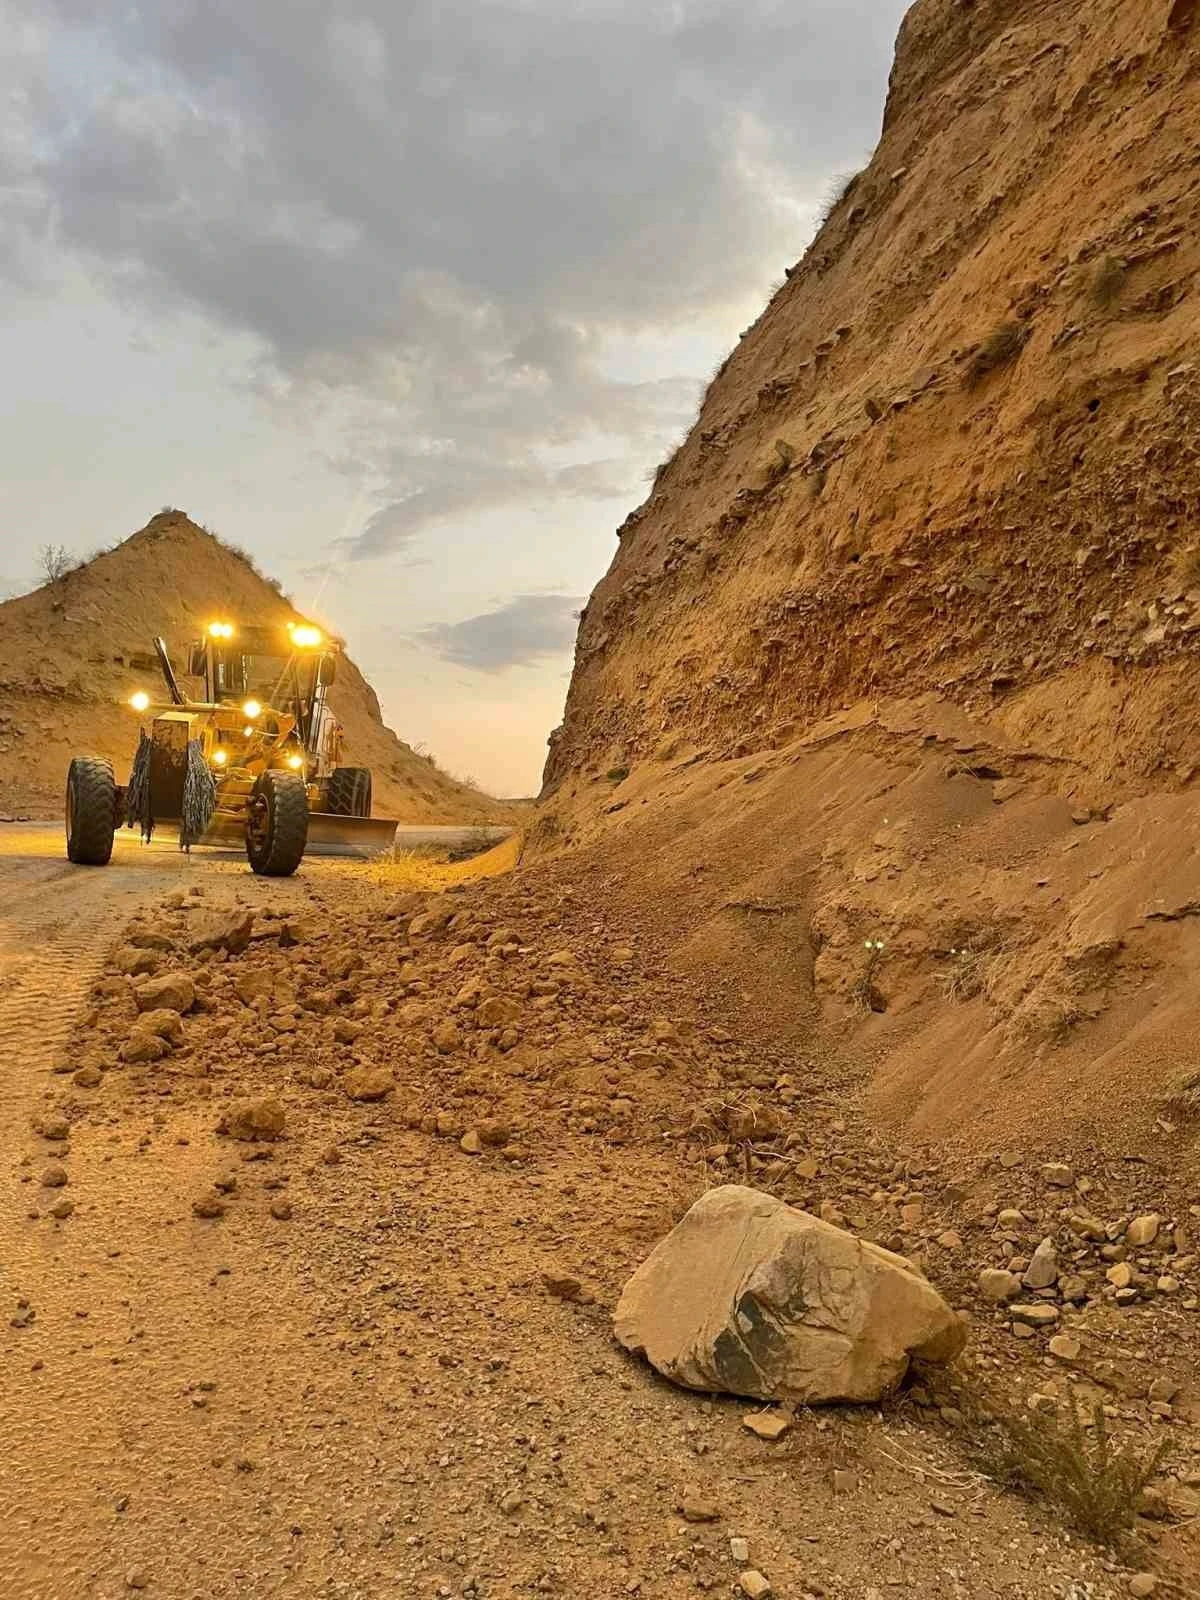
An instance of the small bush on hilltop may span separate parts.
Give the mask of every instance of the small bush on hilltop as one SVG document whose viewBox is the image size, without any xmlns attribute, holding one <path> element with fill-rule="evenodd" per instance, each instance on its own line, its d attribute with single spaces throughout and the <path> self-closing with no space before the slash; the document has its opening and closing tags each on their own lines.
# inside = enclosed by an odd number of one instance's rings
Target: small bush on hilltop
<svg viewBox="0 0 1200 1600">
<path fill-rule="evenodd" d="M 62 581 L 73 568 L 74 562 L 64 546 L 47 544 L 41 547 L 39 554 L 39 567 L 46 582 L 53 585 Z"/>
</svg>

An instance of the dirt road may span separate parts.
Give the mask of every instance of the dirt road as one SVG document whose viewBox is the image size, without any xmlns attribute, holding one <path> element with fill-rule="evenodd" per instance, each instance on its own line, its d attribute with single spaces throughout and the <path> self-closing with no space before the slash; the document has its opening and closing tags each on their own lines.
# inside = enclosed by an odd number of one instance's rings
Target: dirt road
<svg viewBox="0 0 1200 1600">
<path fill-rule="evenodd" d="M 783 1448 L 749 1438 L 741 1402 L 680 1394 L 613 1346 L 608 1311 L 622 1281 L 695 1190 L 696 1175 L 663 1139 L 678 1088 L 659 1069 L 625 1066 L 631 1043 L 666 1003 L 687 1004 L 677 986 L 624 971 L 616 991 L 598 981 L 624 933 L 558 890 L 501 881 L 477 893 L 478 945 L 396 954 L 387 896 L 360 868 L 314 862 L 288 884 L 255 881 L 240 862 L 123 845 L 107 872 L 69 871 L 54 832 L 0 830 L 0 1008 L 5 1054 L 0 1210 L 0 1594 L 7 1600 L 123 1600 L 140 1591 L 169 1600 L 566 1596 L 654 1600 L 735 1591 L 740 1538 L 779 1596 L 856 1600 L 896 1592 L 972 1599 L 1123 1594 L 1123 1579 L 967 1468 L 951 1427 L 914 1409 L 801 1418 Z M 105 1018 L 124 986 L 73 1027 L 130 913 L 143 910 L 173 928 L 235 900 L 259 913 L 307 919 L 294 948 L 269 939 L 227 963 L 197 964 L 209 1001 L 176 1055 L 145 1066 L 122 1066 Z M 523 964 L 562 975 L 564 951 L 578 951 L 578 979 L 522 1019 L 525 1044 L 489 1062 L 428 1041 L 462 982 L 463 947 L 481 961 L 489 928 L 525 927 Z M 286 1137 L 274 1145 L 235 1144 L 216 1130 L 230 1102 L 270 1092 L 286 1107 Z M 607 1076 L 639 1120 L 598 1136 L 591 1083 Z M 383 1066 L 393 1086 L 377 1104 L 349 1098 L 352 1066 Z M 477 1152 L 458 1135 L 487 1112 L 506 1118 L 505 1144 Z M 272 994 L 257 1013 L 234 997 L 239 980 L 258 973 Z M 579 1298 L 558 1299 L 542 1281 L 547 1269 L 578 1275 Z M 224 1215 L 196 1217 L 192 1201 L 222 1182 Z M 104 1065 L 99 1084 L 78 1085 L 70 1071 L 80 1059 Z M 316 987 L 333 1008 L 312 1013 L 294 1002 Z M 202 891 L 168 913 L 162 898 L 180 888 Z M 53 1162 L 65 1169 L 64 1187 L 41 1182 Z"/>
</svg>

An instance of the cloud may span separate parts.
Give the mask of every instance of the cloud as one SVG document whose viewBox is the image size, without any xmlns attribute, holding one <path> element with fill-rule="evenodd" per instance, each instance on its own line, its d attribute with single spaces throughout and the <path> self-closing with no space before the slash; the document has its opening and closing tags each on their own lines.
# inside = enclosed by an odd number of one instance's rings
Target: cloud
<svg viewBox="0 0 1200 1600">
<path fill-rule="evenodd" d="M 693 381 L 622 382 L 611 359 L 624 340 L 732 321 L 801 250 L 804 210 L 829 175 L 874 143 L 882 84 L 903 0 L 465 0 L 351 0 L 305 7 L 288 0 L 173 0 L 117 7 L 88 0 L 0 0 L 0 34 L 19 41 L 0 61 L 16 84 L 0 115 L 0 273 L 27 288 L 69 255 L 123 300 L 162 316 L 185 308 L 252 340 L 261 354 L 261 382 L 278 404 L 336 395 L 345 436 L 336 450 L 346 472 L 375 489 L 378 509 L 353 536 L 357 555 L 376 558 L 475 510 L 613 493 L 659 456 L 695 402 Z"/>
<path fill-rule="evenodd" d="M 579 597 L 550 594 L 526 594 L 516 596 L 497 609 L 451 624 L 439 624 L 422 630 L 414 637 L 420 645 L 450 663 L 486 673 L 498 673 L 515 666 L 533 665 L 544 659 L 562 655 L 572 648 L 578 625 L 578 613 L 584 601 Z"/>
</svg>

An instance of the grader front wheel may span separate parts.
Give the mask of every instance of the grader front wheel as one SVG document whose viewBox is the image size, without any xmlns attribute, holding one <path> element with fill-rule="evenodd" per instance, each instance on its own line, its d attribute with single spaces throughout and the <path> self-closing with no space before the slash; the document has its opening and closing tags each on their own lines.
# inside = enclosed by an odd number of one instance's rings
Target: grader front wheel
<svg viewBox="0 0 1200 1600">
<path fill-rule="evenodd" d="M 256 780 L 250 799 L 246 821 L 246 849 L 250 865 L 256 874 L 275 877 L 290 876 L 296 871 L 304 855 L 307 842 L 309 818 L 307 794 L 303 779 L 298 773 L 269 769 Z"/>
</svg>

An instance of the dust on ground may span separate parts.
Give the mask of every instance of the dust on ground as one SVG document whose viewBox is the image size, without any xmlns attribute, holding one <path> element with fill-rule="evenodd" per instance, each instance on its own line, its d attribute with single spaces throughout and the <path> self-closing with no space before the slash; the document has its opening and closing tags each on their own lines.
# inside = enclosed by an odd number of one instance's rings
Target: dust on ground
<svg viewBox="0 0 1200 1600">
<path fill-rule="evenodd" d="M 0 1576 L 13 1600 L 112 1600 L 136 1590 L 171 1596 L 729 1595 L 748 1559 L 783 1597 L 1124 1595 L 1132 1562 L 1186 1574 L 1193 1546 L 1187 1521 L 1146 1523 L 1139 1551 L 1118 1562 L 1076 1539 L 1051 1508 L 1007 1495 L 978 1470 L 962 1409 L 976 1381 L 999 1379 L 1020 1403 L 1078 1386 L 1102 1394 L 1120 1428 L 1177 1445 L 1170 1493 L 1184 1496 L 1194 1437 L 1184 1222 L 1114 1162 L 1071 1176 L 1077 1199 L 1104 1217 L 1158 1203 L 1164 1226 L 1146 1258 L 1181 1275 L 1177 1314 L 1151 1295 L 1117 1308 L 1093 1241 L 1076 1243 L 1084 1301 L 1048 1300 L 1081 1347 L 1069 1362 L 978 1296 L 977 1272 L 1059 1230 L 1064 1193 L 1006 1157 L 961 1181 L 870 1129 L 850 1087 L 787 1045 L 749 1047 L 717 993 L 669 965 L 614 896 L 550 863 L 432 893 L 374 882 L 370 871 L 312 862 L 288 885 L 258 882 L 241 865 L 122 845 L 110 873 L 70 872 L 50 859 L 58 840 L 5 830 L 0 876 L 32 890 L 5 938 L 17 1068 L 9 1077 L 0 1380 Z M 969 1359 L 942 1393 L 917 1389 L 878 1410 L 801 1413 L 781 1444 L 764 1445 L 742 1426 L 753 1406 L 675 1392 L 613 1344 L 609 1312 L 629 1271 L 702 1189 L 732 1177 L 761 1185 L 905 1249 L 976 1323 Z M 136 985 L 182 974 L 196 999 L 155 1060 L 138 1060 Z M 38 1006 L 21 1002 L 54 960 L 59 1007 L 39 1034 Z M 69 920 L 87 936 L 68 963 L 55 953 Z M 1164 1414 L 1148 1394 L 1155 1378 L 1181 1390 Z M 61 1017 L 78 1000 L 83 1020 L 68 1038 Z M 729 1119 L 751 1108 L 754 1138 Z"/>
</svg>

